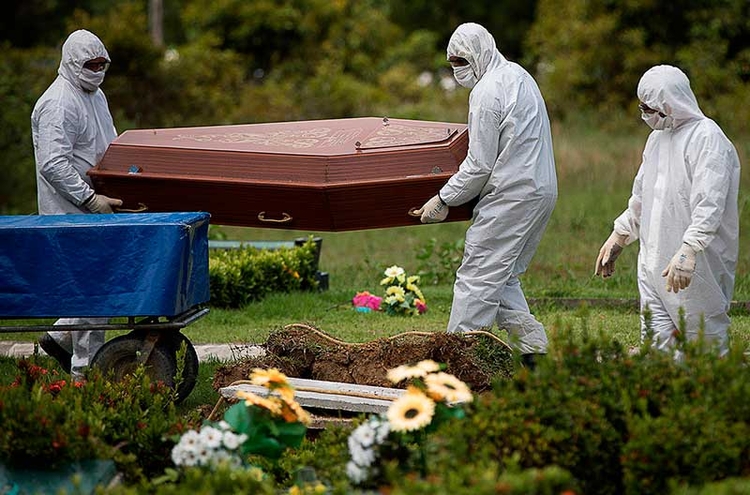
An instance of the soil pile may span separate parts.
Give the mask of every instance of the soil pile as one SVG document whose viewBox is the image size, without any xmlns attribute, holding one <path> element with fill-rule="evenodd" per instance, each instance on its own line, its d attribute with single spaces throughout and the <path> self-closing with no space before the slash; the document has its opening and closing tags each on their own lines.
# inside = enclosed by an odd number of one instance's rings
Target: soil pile
<svg viewBox="0 0 750 495">
<path fill-rule="evenodd" d="M 244 359 L 238 362 L 225 365 L 217 369 L 213 383 L 214 388 L 218 389 L 239 380 L 247 380 L 254 368 L 276 368 L 290 377 L 388 387 L 394 386 L 386 377 L 387 370 L 400 365 L 413 364 L 422 360 L 429 359 L 447 365 L 446 371 L 464 382 L 476 393 L 489 389 L 493 380 L 511 377 L 514 365 L 511 349 L 507 344 L 491 333 L 480 331 L 463 334 L 451 334 L 443 332 L 408 332 L 363 343 L 347 343 L 339 340 L 314 327 L 302 324 L 292 324 L 270 335 L 264 346 L 266 352 L 264 356 Z"/>
</svg>

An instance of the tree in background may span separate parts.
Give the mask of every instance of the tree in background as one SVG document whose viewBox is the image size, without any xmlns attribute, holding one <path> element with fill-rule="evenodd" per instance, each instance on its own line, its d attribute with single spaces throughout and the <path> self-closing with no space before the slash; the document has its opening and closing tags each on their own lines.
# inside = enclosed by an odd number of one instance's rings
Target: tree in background
<svg viewBox="0 0 750 495">
<path fill-rule="evenodd" d="M 478 0 L 474 2 L 375 0 L 162 0 L 164 47 L 154 44 L 149 31 L 149 0 L 8 0 L 0 23 L 0 100 L 4 103 L 0 118 L 0 166 L 5 174 L 0 184 L 0 213 L 30 213 L 36 210 L 33 151 L 30 136 L 30 114 L 34 103 L 56 75 L 61 43 L 76 28 L 90 29 L 102 38 L 113 60 L 104 85 L 118 130 L 146 128 L 352 117 L 368 115 L 465 122 L 467 90 L 456 88 L 444 56 L 448 38 L 459 23 L 473 21 L 485 25 L 496 38 L 500 50 L 510 59 L 521 61 L 538 80 L 554 118 L 582 115 L 598 123 L 610 121 L 625 113 L 636 114 L 635 88 L 641 74 L 652 65 L 669 62 L 686 70 L 704 110 L 731 133 L 749 131 L 744 109 L 750 105 L 750 3 L 745 0 L 504 0 Z"/>
<path fill-rule="evenodd" d="M 663 63 L 679 66 L 688 74 L 697 97 L 706 112 L 720 119 L 721 123 L 737 131 L 747 131 L 747 118 L 735 116 L 734 109 L 750 104 L 750 4 L 745 0 L 688 0 L 677 2 L 664 2 L 656 0 L 539 0 L 536 20 L 528 35 L 525 59 L 534 71 L 554 116 L 561 117 L 573 109 L 591 109 L 608 115 L 624 110 L 634 112 L 636 101 L 635 91 L 640 76 L 651 66 Z"/>
</svg>

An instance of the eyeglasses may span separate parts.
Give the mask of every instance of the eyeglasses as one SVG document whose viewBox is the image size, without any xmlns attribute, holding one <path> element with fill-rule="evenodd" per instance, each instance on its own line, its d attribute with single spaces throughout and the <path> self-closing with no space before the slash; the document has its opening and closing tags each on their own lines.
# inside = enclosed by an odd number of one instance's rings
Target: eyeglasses
<svg viewBox="0 0 750 495">
<path fill-rule="evenodd" d="M 107 71 L 110 65 L 110 61 L 104 61 L 100 62 L 96 61 L 89 61 L 84 63 L 83 67 L 94 72 Z"/>
</svg>

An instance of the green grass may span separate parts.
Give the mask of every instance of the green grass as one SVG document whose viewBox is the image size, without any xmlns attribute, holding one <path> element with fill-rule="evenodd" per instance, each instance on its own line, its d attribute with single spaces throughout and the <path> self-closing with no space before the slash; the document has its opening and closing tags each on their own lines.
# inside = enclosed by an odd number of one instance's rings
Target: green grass
<svg viewBox="0 0 750 495">
<path fill-rule="evenodd" d="M 446 328 L 452 293 L 450 283 L 422 287 L 428 300 L 429 312 L 418 318 L 399 318 L 378 314 L 355 313 L 348 304 L 357 291 L 366 290 L 380 294 L 379 282 L 386 267 L 397 263 L 413 274 L 420 264 L 416 254 L 433 238 L 438 245 L 462 239 L 469 221 L 440 224 L 347 232 L 317 232 L 212 226 L 211 236 L 235 240 L 290 240 L 312 234 L 323 238 L 320 269 L 330 274 L 330 291 L 316 293 L 276 294 L 240 310 L 212 310 L 209 315 L 183 330 L 193 342 L 263 342 L 272 331 L 292 323 L 309 323 L 343 340 L 358 342 L 411 330 L 442 331 Z M 553 127 L 559 184 L 558 203 L 538 251 L 522 281 L 527 298 L 616 298 L 637 299 L 636 274 L 637 245 L 628 247 L 618 261 L 616 275 L 605 281 L 591 275 L 600 244 L 608 237 L 614 219 L 626 205 L 647 132 L 644 126 L 622 128 L 619 121 L 608 127 L 596 127 L 583 123 L 555 123 Z M 600 325 L 605 332 L 628 342 L 637 342 L 638 312 L 605 309 L 571 310 L 536 305 L 532 308 L 549 330 L 560 320 L 563 325 L 581 323 L 581 311 L 589 311 L 589 329 Z M 750 301 L 750 221 L 750 174 L 743 174 L 740 193 L 741 217 L 740 257 L 737 270 L 735 300 Z M 735 314 L 731 331 L 736 339 L 745 340 L 750 331 L 750 318 Z M 742 163 L 750 156 L 750 140 L 735 138 Z M 0 340 L 34 340 L 39 334 L 16 333 L 0 336 Z M 110 337 L 120 333 L 110 332 Z"/>
</svg>

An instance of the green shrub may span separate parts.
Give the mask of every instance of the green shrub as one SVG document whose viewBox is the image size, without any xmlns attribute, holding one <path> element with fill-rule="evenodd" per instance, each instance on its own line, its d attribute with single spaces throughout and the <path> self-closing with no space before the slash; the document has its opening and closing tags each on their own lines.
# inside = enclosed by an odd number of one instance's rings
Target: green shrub
<svg viewBox="0 0 750 495">
<path fill-rule="evenodd" d="M 259 300 L 270 292 L 286 292 L 316 288 L 318 284 L 316 277 L 316 260 L 317 246 L 311 237 L 305 244 L 291 248 L 280 248 L 276 250 L 265 250 L 250 246 L 237 249 L 212 251 L 209 256 L 210 304 L 215 307 L 226 308 L 239 308 L 251 302 Z"/>
<path fill-rule="evenodd" d="M 697 346 L 686 345 L 684 361 L 677 363 L 668 354 L 646 349 L 633 356 L 618 342 L 591 340 L 577 346 L 563 336 L 557 340 L 559 346 L 532 372 L 521 370 L 513 380 L 497 382 L 491 392 L 481 394 L 464 421 L 448 425 L 439 431 L 432 446 L 434 454 L 425 479 L 436 485 L 472 485 L 482 476 L 502 476 L 507 465 L 517 464 L 521 469 L 540 468 L 555 465 L 571 473 L 585 494 L 632 494 L 669 493 L 670 484 L 697 486 L 716 480 L 744 475 L 750 471 L 750 437 L 748 433 L 750 385 L 741 371 L 744 367 L 741 349 L 721 360 Z M 479 468 L 467 465 L 466 459 L 471 459 Z"/>
<path fill-rule="evenodd" d="M 151 493 L 155 495 L 175 495 L 188 493 L 192 495 L 213 495 L 217 494 L 228 495 L 254 494 L 259 495 L 271 495 L 275 494 L 273 481 L 256 468 L 240 469 L 233 469 L 225 465 L 211 471 L 199 468 L 186 469 L 177 482 L 170 482 L 166 477 L 153 485 L 129 486 L 121 485 L 105 489 L 100 487 L 96 493 L 103 495 L 138 495 L 144 493 Z"/>
<path fill-rule="evenodd" d="M 55 373 L 23 359 L 19 364 L 20 375 L 13 384 L 0 390 L 0 462 L 13 466 L 33 465 L 55 467 L 70 461 L 113 458 L 126 479 L 134 482 L 162 472 L 171 463 L 169 455 L 173 443 L 167 436 L 183 430 L 188 419 L 179 417 L 173 402 L 172 390 L 160 384 L 152 383 L 142 368 L 116 382 L 104 379 L 93 369 L 86 382 L 70 383 Z"/>
</svg>

